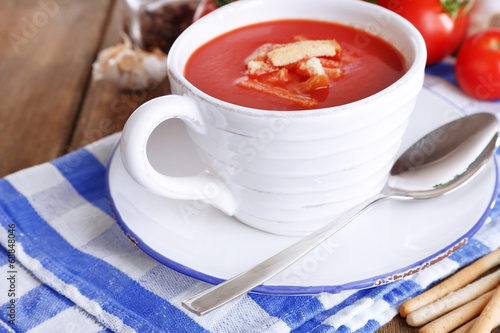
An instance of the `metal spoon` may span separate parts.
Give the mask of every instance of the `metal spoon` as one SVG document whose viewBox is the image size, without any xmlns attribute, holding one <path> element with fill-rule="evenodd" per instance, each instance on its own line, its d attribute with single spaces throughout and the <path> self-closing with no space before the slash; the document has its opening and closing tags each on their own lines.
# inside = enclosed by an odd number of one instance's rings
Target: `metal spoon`
<svg viewBox="0 0 500 333">
<path fill-rule="evenodd" d="M 428 199 L 440 196 L 458 188 L 478 172 L 495 152 L 500 125 L 494 115 L 486 113 L 479 113 L 473 115 L 457 119 L 434 130 L 419 140 L 399 157 L 391 169 L 386 185 L 380 193 L 352 208 L 338 218 L 313 233 L 254 267 L 228 280 L 182 302 L 183 306 L 200 316 L 228 302 L 260 285 L 295 262 L 349 223 L 376 202 L 386 198 L 403 199 Z"/>
</svg>

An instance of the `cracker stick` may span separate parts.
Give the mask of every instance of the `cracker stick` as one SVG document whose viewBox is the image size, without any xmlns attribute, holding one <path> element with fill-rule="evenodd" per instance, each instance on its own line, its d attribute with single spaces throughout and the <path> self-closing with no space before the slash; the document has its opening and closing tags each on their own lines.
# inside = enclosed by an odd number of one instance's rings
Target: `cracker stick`
<svg viewBox="0 0 500 333">
<path fill-rule="evenodd" d="M 410 313 L 407 317 L 407 323 L 411 326 L 421 326 L 450 311 L 478 297 L 488 291 L 494 288 L 500 284 L 500 268 L 498 270 L 468 285 L 463 288 L 449 294 L 438 300 L 415 311 Z"/>
<path fill-rule="evenodd" d="M 451 292 L 459 289 L 473 281 L 482 274 L 488 270 L 500 264 L 500 248 L 477 260 L 468 266 L 457 272 L 453 275 L 432 288 L 402 304 L 400 308 L 400 316 L 405 317 L 410 313 L 443 297 Z"/>
<path fill-rule="evenodd" d="M 452 333 L 469 333 L 474 324 L 477 322 L 478 318 L 476 318 L 472 320 L 460 327 Z M 494 323 L 493 327 L 499 327 L 500 325 L 500 316 L 498 317 L 497 318 L 495 323 Z"/>
<path fill-rule="evenodd" d="M 489 333 L 495 326 L 496 321 L 500 318 L 500 288 L 497 288 L 495 292 L 490 300 L 484 309 L 481 313 L 476 322 L 471 329 L 469 333 Z"/>
<path fill-rule="evenodd" d="M 435 320 L 422 327 L 419 331 L 419 333 L 446 333 L 462 325 L 480 314 L 495 292 L 497 290 L 492 290 L 472 301 L 467 303 Z"/>
</svg>

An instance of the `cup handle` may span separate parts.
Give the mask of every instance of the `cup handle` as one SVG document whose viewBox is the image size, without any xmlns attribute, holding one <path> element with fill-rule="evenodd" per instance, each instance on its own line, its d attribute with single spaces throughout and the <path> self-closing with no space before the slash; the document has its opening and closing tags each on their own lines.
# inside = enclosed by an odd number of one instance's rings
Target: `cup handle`
<svg viewBox="0 0 500 333">
<path fill-rule="evenodd" d="M 233 215 L 237 208 L 236 199 L 224 182 L 214 174 L 206 170 L 197 175 L 182 177 L 172 177 L 158 172 L 149 162 L 146 149 L 148 140 L 155 128 L 163 122 L 173 118 L 182 120 L 186 126 L 192 130 L 201 134 L 207 134 L 207 128 L 195 102 L 189 96 L 168 95 L 153 99 L 140 106 L 128 119 L 123 130 L 120 143 L 120 150 L 124 167 L 131 177 L 138 183 L 152 192 L 159 195 L 176 199 L 201 200 L 221 210 L 228 215 Z"/>
</svg>

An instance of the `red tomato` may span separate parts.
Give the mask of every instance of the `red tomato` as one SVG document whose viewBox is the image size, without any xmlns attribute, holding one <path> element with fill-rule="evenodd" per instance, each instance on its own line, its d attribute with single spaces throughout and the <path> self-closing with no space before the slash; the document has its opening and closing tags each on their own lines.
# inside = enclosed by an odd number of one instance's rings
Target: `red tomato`
<svg viewBox="0 0 500 333">
<path fill-rule="evenodd" d="M 466 36 L 469 18 L 468 11 L 467 0 L 454 0 L 448 1 L 438 0 L 378 0 L 376 3 L 397 13 L 405 18 L 413 24 L 421 33 L 425 41 L 427 49 L 427 65 L 436 63 L 455 51 Z"/>
<path fill-rule="evenodd" d="M 457 55 L 455 70 L 455 74 L 458 84 L 465 93 L 480 100 L 495 100 L 500 99 L 500 28 L 495 29 L 491 29 L 478 33 L 467 38 L 461 47 Z"/>
</svg>

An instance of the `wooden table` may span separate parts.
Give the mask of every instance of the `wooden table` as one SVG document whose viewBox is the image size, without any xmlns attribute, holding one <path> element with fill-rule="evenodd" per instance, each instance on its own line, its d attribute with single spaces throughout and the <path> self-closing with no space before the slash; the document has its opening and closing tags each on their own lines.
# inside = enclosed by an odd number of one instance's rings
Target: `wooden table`
<svg viewBox="0 0 500 333">
<path fill-rule="evenodd" d="M 118 0 L 0 0 L 0 177 L 25 168 L 51 160 L 121 130 L 131 112 L 145 101 L 170 92 L 167 81 L 151 90 L 131 93 L 121 92 L 105 82 L 93 82 L 91 75 L 92 64 L 99 50 L 119 42 L 120 17 Z M 402 318 L 398 316 L 378 331 L 379 333 L 396 332 L 417 332 L 417 329 L 407 326 Z"/>
</svg>

